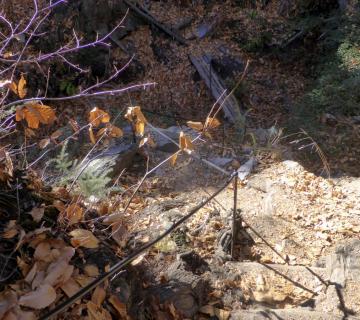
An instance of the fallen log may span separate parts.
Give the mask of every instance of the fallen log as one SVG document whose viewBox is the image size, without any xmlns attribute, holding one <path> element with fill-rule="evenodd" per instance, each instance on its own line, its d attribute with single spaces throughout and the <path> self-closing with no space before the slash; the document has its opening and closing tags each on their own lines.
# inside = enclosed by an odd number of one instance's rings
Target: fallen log
<svg viewBox="0 0 360 320">
<path fill-rule="evenodd" d="M 192 63 L 197 70 L 201 77 L 205 82 L 207 86 L 210 90 L 214 98 L 217 100 L 219 99 L 219 103 L 222 107 L 225 117 L 229 122 L 233 123 L 240 134 L 243 135 L 245 130 L 245 117 L 241 114 L 239 105 L 237 100 L 233 94 L 224 95 L 224 93 L 227 89 L 223 83 L 221 79 L 211 67 L 211 59 L 209 55 L 206 54 L 199 57 L 197 57 L 190 55 L 190 59 Z"/>
</svg>

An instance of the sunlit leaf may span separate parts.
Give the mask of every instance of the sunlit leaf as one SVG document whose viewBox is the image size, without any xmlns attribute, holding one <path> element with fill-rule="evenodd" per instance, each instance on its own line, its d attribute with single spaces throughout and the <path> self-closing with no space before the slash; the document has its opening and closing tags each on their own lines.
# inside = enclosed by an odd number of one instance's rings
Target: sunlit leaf
<svg viewBox="0 0 360 320">
<path fill-rule="evenodd" d="M 125 118 L 131 122 L 135 122 L 139 121 L 145 124 L 147 123 L 147 121 L 141 110 L 140 106 L 136 106 L 134 107 L 128 107 L 127 111 L 125 115 Z"/>
<path fill-rule="evenodd" d="M 72 236 L 71 243 L 74 247 L 83 246 L 81 247 L 90 248 L 97 248 L 98 246 L 99 241 L 93 234 L 93 233 L 87 230 L 83 229 L 76 229 L 70 232 L 71 237 Z"/>
<path fill-rule="evenodd" d="M 94 127 L 98 127 L 101 123 L 107 123 L 110 121 L 110 117 L 108 113 L 97 107 L 95 107 L 90 111 L 89 118 L 89 123 L 91 123 Z"/>
<path fill-rule="evenodd" d="M 207 118 L 205 122 L 205 128 L 208 128 L 213 129 L 219 127 L 221 125 L 220 121 L 216 118 L 211 117 L 207 117 Z"/>
<path fill-rule="evenodd" d="M 202 126 L 204 125 L 200 122 L 187 121 L 187 126 L 193 129 L 198 131 L 202 131 L 204 126 Z"/>
<path fill-rule="evenodd" d="M 112 137 L 121 137 L 123 136 L 123 132 L 122 129 L 116 126 L 109 124 L 108 123 L 107 128 L 109 131 L 109 135 Z"/>
<path fill-rule="evenodd" d="M 178 153 L 176 153 L 171 157 L 170 161 L 172 166 L 175 166 L 178 155 Z"/>
<path fill-rule="evenodd" d="M 83 214 L 84 210 L 77 204 L 72 204 L 66 208 L 62 213 L 63 218 L 65 218 L 68 222 L 69 225 L 72 225 L 81 221 L 83 217 Z"/>
<path fill-rule="evenodd" d="M 27 91 L 28 90 L 24 87 L 26 86 L 26 81 L 23 75 L 22 74 L 17 87 L 18 95 L 22 100 L 26 95 Z"/>
<path fill-rule="evenodd" d="M 141 121 L 137 121 L 135 124 L 135 134 L 141 136 L 143 136 L 145 131 L 145 123 Z"/>
<path fill-rule="evenodd" d="M 50 124 L 56 119 L 54 110 L 50 106 L 43 105 L 36 103 L 30 103 L 23 106 L 17 108 L 16 113 L 16 121 L 20 121 L 24 119 L 27 121 L 29 128 L 37 129 L 39 127 L 39 123 L 46 124 Z"/>
<path fill-rule="evenodd" d="M 183 150 L 191 151 L 194 150 L 193 145 L 190 138 L 189 137 L 185 135 L 183 131 L 181 131 L 179 137 L 179 141 L 180 149 Z"/>
</svg>

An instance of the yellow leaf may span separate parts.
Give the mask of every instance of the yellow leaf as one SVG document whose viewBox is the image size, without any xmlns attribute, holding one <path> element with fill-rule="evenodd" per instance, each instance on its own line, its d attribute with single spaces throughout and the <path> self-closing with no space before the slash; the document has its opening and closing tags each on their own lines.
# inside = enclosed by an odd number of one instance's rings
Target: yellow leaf
<svg viewBox="0 0 360 320">
<path fill-rule="evenodd" d="M 144 134 L 145 127 L 145 123 L 141 121 L 137 121 L 135 124 L 135 134 L 141 136 L 145 135 Z"/>
<path fill-rule="evenodd" d="M 92 126 L 90 126 L 88 130 L 89 130 L 89 136 L 92 143 L 94 144 L 96 143 L 96 139 L 92 129 Z"/>
<path fill-rule="evenodd" d="M 89 231 L 84 229 L 76 229 L 72 231 L 71 230 L 70 234 L 73 238 L 71 240 L 71 244 L 75 247 L 81 246 L 87 248 L 97 248 L 98 246 L 99 240 L 94 236 L 92 232 Z"/>
<path fill-rule="evenodd" d="M 26 85 L 26 81 L 23 75 L 22 74 L 17 87 L 18 96 L 22 99 L 26 96 L 27 90 L 25 87 Z"/>
<path fill-rule="evenodd" d="M 29 128 L 37 129 L 39 127 L 39 123 L 46 124 L 50 124 L 56 119 L 54 110 L 50 106 L 43 105 L 36 103 L 30 103 L 20 107 L 18 107 L 16 111 L 16 121 L 20 121 L 24 119 L 27 121 Z"/>
<path fill-rule="evenodd" d="M 40 149 L 44 149 L 45 148 L 49 145 L 51 141 L 50 142 L 50 138 L 44 138 L 46 139 L 42 139 L 39 143 L 39 145 Z"/>
<path fill-rule="evenodd" d="M 128 107 L 127 111 L 125 115 L 125 118 L 131 122 L 135 122 L 140 121 L 144 123 L 145 125 L 147 122 L 147 121 L 142 112 L 140 106 L 137 106 L 133 107 Z"/>
<path fill-rule="evenodd" d="M 208 128 L 213 129 L 221 125 L 220 121 L 216 118 L 208 117 L 205 122 L 205 128 Z"/>
<path fill-rule="evenodd" d="M 187 126 L 193 129 L 198 131 L 202 131 L 204 126 L 202 126 L 204 125 L 200 122 L 187 121 Z"/>
<path fill-rule="evenodd" d="M 110 121 L 110 117 L 108 113 L 97 107 L 94 107 L 90 112 L 89 117 L 89 121 L 94 127 L 98 127 L 101 123 L 107 123 Z"/>
</svg>

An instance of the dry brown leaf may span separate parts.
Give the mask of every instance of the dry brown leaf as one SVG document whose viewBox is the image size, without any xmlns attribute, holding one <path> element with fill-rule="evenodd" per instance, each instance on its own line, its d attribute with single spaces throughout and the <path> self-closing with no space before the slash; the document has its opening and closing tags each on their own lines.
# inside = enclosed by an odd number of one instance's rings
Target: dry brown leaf
<svg viewBox="0 0 360 320">
<path fill-rule="evenodd" d="M 5 239 L 10 239 L 14 237 L 18 234 L 18 230 L 16 228 L 13 228 L 6 230 L 2 233 L 1 237 Z"/>
<path fill-rule="evenodd" d="M 20 121 L 24 119 L 28 124 L 29 128 L 37 129 L 40 123 L 45 124 L 50 124 L 56 119 L 54 110 L 51 107 L 37 103 L 29 103 L 17 108 L 16 111 L 16 121 Z"/>
<path fill-rule="evenodd" d="M 121 128 L 118 127 L 111 124 L 107 124 L 107 129 L 109 133 L 109 136 L 114 137 L 121 137 L 123 136 L 123 132 Z"/>
<path fill-rule="evenodd" d="M 27 90 L 25 87 L 26 85 L 26 81 L 23 75 L 21 75 L 21 77 L 18 83 L 17 89 L 17 93 L 20 98 L 22 99 L 26 96 Z"/>
<path fill-rule="evenodd" d="M 64 293 L 68 296 L 66 297 L 70 297 L 77 293 L 81 288 L 77 282 L 72 278 L 70 278 L 64 283 L 59 287 L 64 291 Z"/>
<path fill-rule="evenodd" d="M 78 204 L 72 204 L 66 208 L 61 214 L 61 218 L 65 218 L 67 221 L 70 226 L 79 222 L 83 219 L 83 215 L 84 211 Z"/>
<path fill-rule="evenodd" d="M 7 291 L 0 293 L 0 319 L 3 319 L 4 315 L 12 308 L 17 304 L 17 296 L 15 292 L 11 290 L 7 290 Z"/>
<path fill-rule="evenodd" d="M 187 126 L 193 129 L 198 131 L 202 131 L 204 126 L 203 125 L 201 122 L 187 121 Z"/>
<path fill-rule="evenodd" d="M 11 178 L 13 175 L 13 164 L 10 155 L 4 148 L 0 150 L 0 180 L 4 182 L 8 182 Z"/>
<path fill-rule="evenodd" d="M 110 117 L 108 113 L 97 107 L 95 107 L 90 111 L 89 118 L 89 123 L 95 127 L 97 127 L 102 123 L 107 123 L 110 121 Z"/>
<path fill-rule="evenodd" d="M 172 166 L 175 166 L 178 155 L 178 153 L 176 153 L 171 157 L 170 161 Z"/>
<path fill-rule="evenodd" d="M 34 253 L 34 258 L 39 261 L 50 262 L 54 261 L 54 257 L 53 257 L 50 244 L 46 241 L 42 241 L 44 242 L 40 242 L 37 246 Z"/>
<path fill-rule="evenodd" d="M 44 207 L 38 208 L 39 207 L 34 207 L 29 214 L 30 214 L 35 222 L 40 222 L 44 214 L 45 209 Z"/>
<path fill-rule="evenodd" d="M 46 139 L 42 139 L 39 143 L 39 145 L 40 149 L 44 149 L 45 148 L 49 145 L 51 141 L 50 138 L 44 138 Z"/>
<path fill-rule="evenodd" d="M 17 264 L 21 271 L 23 276 L 26 276 L 29 271 L 30 271 L 30 267 L 28 263 L 26 263 L 23 259 L 18 256 L 17 259 Z"/>
<path fill-rule="evenodd" d="M 105 299 L 106 295 L 106 293 L 105 289 L 99 286 L 97 287 L 96 287 L 92 295 L 91 300 L 96 306 L 100 307 Z"/>
<path fill-rule="evenodd" d="M 207 117 L 207 119 L 206 119 L 204 127 L 206 128 L 213 129 L 219 127 L 221 124 L 219 120 L 217 118 Z"/>
<path fill-rule="evenodd" d="M 96 306 L 93 302 L 89 301 L 87 304 L 88 313 L 89 317 L 90 320 L 112 320 L 112 318 L 109 312 L 108 311 L 101 307 Z"/>
<path fill-rule="evenodd" d="M 90 248 L 97 248 L 99 243 L 99 241 L 90 231 L 83 229 L 76 229 L 70 232 L 71 237 L 72 236 L 71 243 L 74 247 L 83 246 L 81 247 Z"/>
<path fill-rule="evenodd" d="M 33 137 L 37 136 L 36 135 L 35 131 L 29 128 L 25 128 L 25 136 L 29 138 Z"/>
<path fill-rule="evenodd" d="M 76 282 L 82 287 L 84 287 L 88 285 L 88 284 L 94 280 L 94 278 L 92 277 L 86 276 L 88 275 L 79 274 L 73 277 Z"/>
<path fill-rule="evenodd" d="M 53 303 L 55 301 L 56 297 L 56 293 L 53 287 L 47 284 L 44 284 L 34 291 L 24 295 L 20 297 L 19 301 L 19 305 L 24 306 L 35 309 L 42 309 L 47 307 Z"/>
<path fill-rule="evenodd" d="M 97 266 L 95 265 L 86 265 L 84 268 L 84 273 L 89 276 L 92 277 L 97 277 L 99 274 L 99 270 Z"/>
<path fill-rule="evenodd" d="M 108 300 L 113 306 L 117 311 L 118 312 L 121 319 L 128 319 L 127 308 L 126 304 L 122 303 L 118 297 L 112 294 Z"/>
<path fill-rule="evenodd" d="M 63 260 L 57 260 L 57 261 L 50 264 L 46 272 L 45 279 L 44 277 L 43 283 L 45 283 L 56 287 L 68 281 L 73 273 L 74 267 L 67 262 Z"/>
<path fill-rule="evenodd" d="M 50 138 L 51 140 L 55 140 L 59 138 L 62 134 L 63 133 L 61 129 L 59 129 L 57 130 L 51 134 Z"/>
<path fill-rule="evenodd" d="M 69 119 L 69 123 L 72 128 L 74 132 L 76 132 L 80 131 L 80 127 L 76 120 L 72 119 Z"/>
<path fill-rule="evenodd" d="M 189 137 L 185 135 L 183 131 L 181 131 L 179 137 L 179 142 L 180 148 L 181 150 L 185 150 L 190 151 L 190 152 L 194 150 L 193 145 L 190 138 Z"/>
</svg>

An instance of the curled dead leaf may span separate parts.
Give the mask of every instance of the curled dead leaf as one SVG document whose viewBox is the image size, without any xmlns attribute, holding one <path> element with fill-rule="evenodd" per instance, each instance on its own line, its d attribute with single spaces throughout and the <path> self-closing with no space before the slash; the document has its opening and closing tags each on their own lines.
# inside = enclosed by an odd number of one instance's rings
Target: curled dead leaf
<svg viewBox="0 0 360 320">
<path fill-rule="evenodd" d="M 220 122 L 217 118 L 211 117 L 207 117 L 207 119 L 206 119 L 204 127 L 206 128 L 213 129 L 218 127 L 222 124 Z"/>
<path fill-rule="evenodd" d="M 189 152 L 193 151 L 194 149 L 193 145 L 190 138 L 186 135 L 185 135 L 183 131 L 181 131 L 179 137 L 179 142 L 180 148 L 181 150 L 185 150 Z"/>
<path fill-rule="evenodd" d="M 72 204 L 66 208 L 61 214 L 61 219 L 66 219 L 69 225 L 72 225 L 77 223 L 81 221 L 83 217 L 84 210 L 77 204 Z"/>
</svg>

